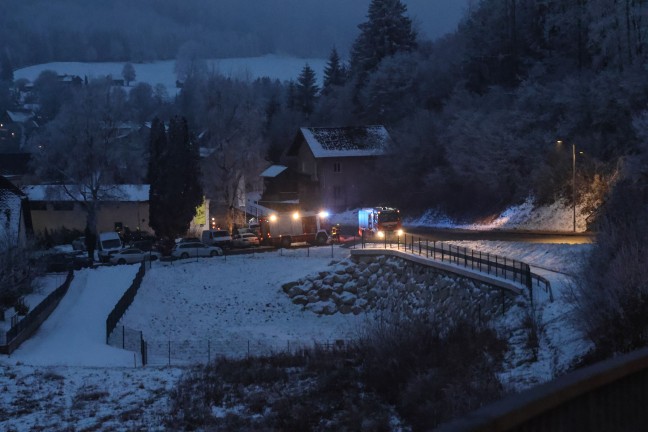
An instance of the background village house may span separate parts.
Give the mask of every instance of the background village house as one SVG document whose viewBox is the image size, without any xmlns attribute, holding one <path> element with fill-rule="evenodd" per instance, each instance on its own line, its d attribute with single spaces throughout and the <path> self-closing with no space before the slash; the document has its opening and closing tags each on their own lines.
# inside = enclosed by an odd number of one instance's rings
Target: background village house
<svg viewBox="0 0 648 432">
<path fill-rule="evenodd" d="M 324 208 L 335 211 L 340 211 L 364 205 L 371 199 L 373 181 L 377 159 L 386 155 L 391 143 L 391 138 L 383 125 L 354 127 L 301 127 L 286 154 L 287 170 L 280 171 L 273 177 L 266 178 L 266 192 L 261 199 L 268 207 L 273 199 L 282 196 L 287 197 L 296 195 L 297 201 L 302 209 L 313 210 Z"/>
<path fill-rule="evenodd" d="M 43 234 L 46 230 L 51 232 L 63 228 L 84 231 L 86 222 L 86 214 L 81 204 L 66 193 L 61 185 L 29 185 L 22 188 L 29 198 L 34 231 L 38 235 Z M 97 217 L 97 228 L 99 232 L 128 228 L 132 230 L 138 230 L 152 232 L 149 223 L 149 185 L 116 185 L 111 191 L 112 199 L 101 201 Z"/>
<path fill-rule="evenodd" d="M 19 189 L 4 177 L 0 176 L 0 254 L 9 249 L 15 247 L 24 247 L 27 243 L 28 237 L 32 231 L 32 223 L 27 196 Z"/>
</svg>

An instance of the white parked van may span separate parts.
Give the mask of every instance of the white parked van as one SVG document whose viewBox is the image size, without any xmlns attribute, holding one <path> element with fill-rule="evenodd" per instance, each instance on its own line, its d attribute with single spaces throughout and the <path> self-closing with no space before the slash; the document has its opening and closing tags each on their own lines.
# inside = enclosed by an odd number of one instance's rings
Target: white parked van
<svg viewBox="0 0 648 432">
<path fill-rule="evenodd" d="M 218 246 L 222 248 L 227 248 L 231 247 L 232 243 L 232 238 L 229 232 L 225 230 L 203 230 L 201 240 L 204 244 L 214 246 Z"/>
<path fill-rule="evenodd" d="M 111 254 L 116 252 L 122 249 L 123 247 L 122 241 L 117 232 L 103 232 L 99 234 L 97 244 L 97 251 L 100 262 L 108 262 Z"/>
</svg>

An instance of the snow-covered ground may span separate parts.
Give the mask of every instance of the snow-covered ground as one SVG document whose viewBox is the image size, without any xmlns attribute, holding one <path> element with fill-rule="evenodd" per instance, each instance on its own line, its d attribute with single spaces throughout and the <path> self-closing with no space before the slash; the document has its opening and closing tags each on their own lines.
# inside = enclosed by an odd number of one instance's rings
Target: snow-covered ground
<svg viewBox="0 0 648 432">
<path fill-rule="evenodd" d="M 428 227 L 473 230 L 533 230 L 540 231 L 573 232 L 574 215 L 573 208 L 564 200 L 559 200 L 548 206 L 536 206 L 533 198 L 528 198 L 525 202 L 512 206 L 497 216 L 485 221 L 466 223 L 454 220 L 438 210 L 431 209 L 419 215 L 413 215 L 403 214 L 403 221 L 405 225 L 413 227 Z M 357 209 L 338 213 L 330 215 L 332 222 L 344 225 L 357 224 Z M 578 205 L 576 209 L 576 232 L 586 231 L 588 215 L 583 206 Z"/>
<path fill-rule="evenodd" d="M 323 78 L 323 70 L 326 63 L 326 59 L 312 58 L 302 58 L 273 55 L 266 55 L 258 57 L 213 59 L 207 61 L 208 68 L 229 77 L 245 80 L 251 80 L 261 77 L 267 77 L 281 81 L 296 80 L 306 63 L 315 71 L 320 83 Z M 26 67 L 15 71 L 14 79 L 26 79 L 33 82 L 43 70 L 54 70 L 60 75 L 74 75 L 91 79 L 110 75 L 115 79 L 122 79 L 123 62 L 84 63 L 80 62 L 55 62 Z M 176 75 L 174 71 L 175 60 L 146 63 L 133 63 L 137 79 L 130 84 L 131 87 L 142 81 L 153 86 L 160 84 L 164 85 L 170 97 L 175 96 L 179 90 L 176 86 Z"/>
<path fill-rule="evenodd" d="M 10 356 L 1 356 L 0 389 L 0 430 L 16 431 L 69 429 L 130 430 L 161 430 L 170 390 L 184 371 L 181 362 L 173 360 L 172 366 L 142 366 L 139 354 L 105 345 L 106 318 L 117 300 L 131 283 L 137 269 L 135 265 L 86 269 L 77 272 L 68 292 L 57 308 L 35 335 Z M 269 347 L 281 348 L 299 342 L 320 342 L 353 337 L 366 322 L 365 314 L 320 316 L 290 302 L 280 285 L 333 268 L 350 253 L 345 247 L 323 247 L 181 261 L 171 263 L 157 262 L 148 270 L 135 301 L 119 325 L 138 330 L 150 342 L 212 341 L 211 357 L 220 354 L 260 353 Z M 502 377 L 511 387 L 521 388 L 549 380 L 564 370 L 575 357 L 589 348 L 569 323 L 569 306 L 564 297 L 591 245 L 548 244 L 472 241 L 454 244 L 521 260 L 532 264 L 532 271 L 545 277 L 551 282 L 554 302 L 539 288 L 534 295 L 535 309 L 533 313 L 542 328 L 537 360 L 530 360 L 528 350 L 524 349 L 526 331 L 522 323 L 529 309 L 518 304 L 498 321 L 501 328 L 510 330 L 509 338 L 513 348 L 507 360 L 508 370 Z M 354 211 L 337 216 L 342 224 L 347 216 L 353 224 Z M 166 364 L 166 359 L 153 359 L 155 365 Z M 45 291 L 53 284 L 50 280 L 42 283 Z"/>
</svg>

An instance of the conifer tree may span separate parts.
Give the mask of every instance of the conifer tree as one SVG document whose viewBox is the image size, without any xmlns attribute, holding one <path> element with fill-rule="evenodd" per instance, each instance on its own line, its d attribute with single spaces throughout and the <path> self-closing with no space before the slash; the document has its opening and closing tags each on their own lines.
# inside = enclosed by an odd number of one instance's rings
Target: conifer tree
<svg viewBox="0 0 648 432">
<path fill-rule="evenodd" d="M 346 71 L 344 66 L 342 63 L 337 50 L 333 48 L 329 56 L 329 58 L 324 70 L 324 76 L 322 93 L 326 94 L 330 92 L 334 86 L 344 86 L 346 79 Z"/>
<path fill-rule="evenodd" d="M 195 216 L 196 207 L 201 204 L 203 196 L 200 180 L 198 148 L 191 141 L 187 122 L 185 118 L 175 117 L 169 121 L 168 134 L 164 135 L 163 124 L 155 122 L 155 127 L 151 131 L 151 156 L 149 168 L 150 192 L 150 223 L 158 236 L 168 239 L 172 239 L 185 233 L 189 227 L 191 220 Z"/>
<path fill-rule="evenodd" d="M 163 227 L 164 215 L 165 211 L 163 197 L 164 186 L 162 183 L 163 177 L 162 170 L 168 168 L 162 166 L 164 159 L 162 156 L 167 147 L 167 138 L 164 123 L 156 117 L 152 120 L 149 143 L 149 153 L 148 176 L 147 180 L 149 184 L 149 223 L 156 233 L 160 233 L 164 231 Z"/>
<path fill-rule="evenodd" d="M 352 47 L 350 67 L 352 73 L 356 78 L 358 85 L 362 84 L 368 73 L 376 68 L 382 59 L 400 52 L 408 52 L 413 50 L 417 47 L 416 33 L 412 28 L 411 19 L 405 15 L 407 8 L 400 0 L 372 0 L 368 10 L 367 21 L 359 25 L 360 33 Z"/>
<path fill-rule="evenodd" d="M 301 72 L 296 85 L 296 92 L 297 108 L 306 115 L 311 115 L 315 108 L 315 104 L 319 90 L 316 81 L 316 76 L 314 71 L 307 63 Z"/>
</svg>

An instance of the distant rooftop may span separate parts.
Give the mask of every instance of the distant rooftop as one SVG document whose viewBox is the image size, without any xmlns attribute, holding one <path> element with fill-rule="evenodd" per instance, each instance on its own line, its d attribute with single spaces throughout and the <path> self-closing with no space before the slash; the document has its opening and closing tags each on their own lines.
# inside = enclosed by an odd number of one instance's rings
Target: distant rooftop
<svg viewBox="0 0 648 432">
<path fill-rule="evenodd" d="M 384 126 L 378 125 L 374 126 L 350 127 L 304 127 L 300 128 L 300 132 L 316 158 L 335 157 L 379 156 L 385 154 L 391 140 L 390 136 Z M 294 143 L 288 154 L 295 155 L 298 149 Z"/>
<path fill-rule="evenodd" d="M 282 165 L 272 165 L 269 167 L 260 174 L 261 177 L 268 177 L 272 178 L 275 177 L 287 169 L 287 167 Z"/>
</svg>

